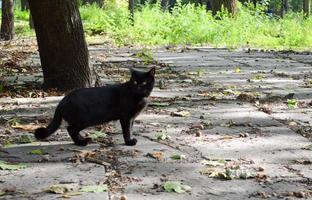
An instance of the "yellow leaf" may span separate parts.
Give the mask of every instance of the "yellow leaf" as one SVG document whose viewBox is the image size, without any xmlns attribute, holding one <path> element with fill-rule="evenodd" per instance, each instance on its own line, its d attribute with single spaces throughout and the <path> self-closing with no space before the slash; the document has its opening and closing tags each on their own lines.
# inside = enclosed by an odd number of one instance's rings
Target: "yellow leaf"
<svg viewBox="0 0 312 200">
<path fill-rule="evenodd" d="M 241 72 L 241 68 L 240 67 L 236 67 L 235 69 L 235 73 L 240 73 Z"/>
<path fill-rule="evenodd" d="M 175 112 L 171 112 L 171 116 L 184 117 L 189 117 L 191 115 L 190 112 L 186 111 L 179 111 Z"/>
<path fill-rule="evenodd" d="M 11 125 L 11 127 L 15 129 L 21 129 L 27 131 L 33 131 L 41 126 L 31 124 L 27 124 L 27 125 L 20 124 L 17 122 Z"/>
</svg>

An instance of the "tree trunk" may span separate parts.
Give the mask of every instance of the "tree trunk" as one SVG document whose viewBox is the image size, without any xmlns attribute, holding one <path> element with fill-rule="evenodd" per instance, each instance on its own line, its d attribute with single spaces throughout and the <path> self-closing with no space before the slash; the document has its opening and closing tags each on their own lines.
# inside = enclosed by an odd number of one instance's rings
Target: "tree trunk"
<svg viewBox="0 0 312 200">
<path fill-rule="evenodd" d="M 28 0 L 21 0 L 21 9 L 22 11 L 27 10 L 29 10 L 29 5 Z"/>
<path fill-rule="evenodd" d="M 213 15 L 217 14 L 217 13 L 219 10 L 220 12 L 223 5 L 224 9 L 228 10 L 228 12 L 234 16 L 236 14 L 237 10 L 237 0 L 212 0 L 212 11 Z"/>
<path fill-rule="evenodd" d="M 211 1 L 212 0 L 207 0 L 206 3 L 206 8 L 207 12 L 208 10 L 212 10 Z"/>
<path fill-rule="evenodd" d="M 133 25 L 134 17 L 134 0 L 129 0 L 129 3 L 128 8 L 130 12 L 130 18 Z"/>
<path fill-rule="evenodd" d="M 289 4 L 288 0 L 281 0 L 281 6 L 280 15 L 282 19 L 287 12 L 288 12 L 289 8 Z"/>
<path fill-rule="evenodd" d="M 168 5 L 167 4 L 167 0 L 161 0 L 160 3 L 160 5 L 163 11 L 165 11 L 167 9 Z"/>
<path fill-rule="evenodd" d="M 2 14 L 1 27 L 0 38 L 4 40 L 9 40 L 13 39 L 14 35 L 14 21 L 13 4 L 13 0 L 2 0 Z"/>
<path fill-rule="evenodd" d="M 176 3 L 176 0 L 169 0 L 168 4 L 170 5 L 168 5 L 169 11 L 171 14 Z"/>
<path fill-rule="evenodd" d="M 70 90 L 76 88 L 89 87 L 91 84 L 91 74 L 89 66 L 89 60 L 88 51 L 85 39 L 81 20 L 76 0 L 29 0 L 29 4 L 33 20 L 36 33 L 44 80 L 43 87 L 44 89 L 55 88 L 64 91 Z"/>
<path fill-rule="evenodd" d="M 310 0 L 303 0 L 303 10 L 305 17 L 308 17 L 310 14 L 310 8 L 311 4 L 310 6 Z"/>
</svg>

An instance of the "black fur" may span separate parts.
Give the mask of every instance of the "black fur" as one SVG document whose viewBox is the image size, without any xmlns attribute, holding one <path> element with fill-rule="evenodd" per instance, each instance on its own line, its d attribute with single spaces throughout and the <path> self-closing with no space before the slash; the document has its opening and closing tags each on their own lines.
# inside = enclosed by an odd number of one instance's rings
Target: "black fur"
<svg viewBox="0 0 312 200">
<path fill-rule="evenodd" d="M 38 139 L 45 139 L 58 129 L 63 119 L 68 122 L 68 126 L 67 131 L 77 146 L 85 146 L 92 140 L 89 138 L 84 138 L 79 132 L 88 127 L 115 120 L 120 120 L 124 139 L 126 145 L 135 145 L 138 141 L 134 138 L 131 139 L 131 132 L 134 120 L 146 105 L 147 104 L 146 99 L 152 91 L 154 84 L 155 67 L 150 70 L 151 71 L 145 72 L 131 69 L 131 78 L 128 82 L 121 84 L 117 84 L 94 88 L 88 88 L 78 89 L 70 93 L 61 100 L 55 111 L 54 117 L 50 124 L 45 128 L 38 128 L 35 132 L 35 137 Z"/>
</svg>

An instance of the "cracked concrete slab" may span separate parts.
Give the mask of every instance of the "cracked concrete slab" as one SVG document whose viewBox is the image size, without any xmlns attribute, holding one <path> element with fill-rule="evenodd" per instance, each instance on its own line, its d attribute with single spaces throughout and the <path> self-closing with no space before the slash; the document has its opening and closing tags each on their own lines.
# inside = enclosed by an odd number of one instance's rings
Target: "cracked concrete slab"
<svg viewBox="0 0 312 200">
<path fill-rule="evenodd" d="M 308 132 L 298 132 L 298 130 L 310 130 L 312 121 L 311 112 L 312 88 L 309 84 L 312 59 L 310 54 L 302 54 L 275 52 L 264 52 L 205 48 L 178 48 L 173 50 L 157 49 L 153 50 L 154 62 L 165 64 L 157 67 L 157 82 L 150 101 L 168 103 L 163 106 L 150 106 L 137 118 L 134 127 L 134 135 L 138 140 L 138 144 L 133 147 L 124 146 L 122 138 L 120 125 L 116 122 L 109 124 L 107 134 L 112 140 L 112 144 L 98 142 L 83 148 L 72 145 L 63 126 L 48 142 L 37 142 L 29 144 L 16 144 L 3 149 L 8 152 L 0 152 L 0 159 L 28 163 L 31 167 L 15 171 L 0 170 L 0 191 L 14 186 L 18 192 L 5 195 L 4 199 L 54 199 L 63 196 L 44 192 L 44 188 L 50 185 L 65 182 L 73 182 L 81 186 L 91 184 L 105 183 L 109 185 L 110 192 L 98 193 L 84 193 L 70 198 L 73 199 L 120 199 L 121 194 L 130 199 L 201 199 L 280 199 L 295 198 L 291 192 L 302 192 L 307 195 L 312 195 L 311 178 L 312 151 L 307 148 L 311 143 Z M 102 47 L 91 47 L 90 52 L 92 60 L 98 68 L 104 67 L 100 74 L 115 81 L 123 80 L 126 69 L 141 60 L 132 55 L 141 50 L 121 49 L 108 50 Z M 4 109 L 0 111 L 6 118 L 17 118 L 26 123 L 43 118 L 51 118 L 55 104 L 61 97 L 49 98 L 39 100 L 25 99 L 0 99 Z M 216 167 L 203 164 L 203 160 L 218 162 L 235 162 L 248 169 L 258 169 L 257 176 L 247 179 L 234 178 L 230 180 L 225 180 L 217 176 L 213 177 L 202 173 L 203 169 Z M 116 159 L 110 167 L 88 162 L 73 163 L 68 160 L 81 151 L 104 153 L 101 157 Z M 179 181 L 192 187 L 192 191 L 182 194 L 164 192 L 162 185 L 167 181 Z M 12 136 L 19 137 L 27 132 L 20 130 L 11 131 L 11 127 L 2 124 L 0 128 L 2 132 L 9 131 Z M 239 99 L 237 91 L 241 93 L 256 94 L 257 97 L 250 102 Z M 298 105 L 293 108 L 289 108 L 285 97 L 293 92 Z M 28 153 L 35 149 L 42 149 L 49 159 L 44 160 L 41 155 L 32 155 Z M 190 115 L 186 117 L 177 117 L 170 114 L 177 111 L 188 111 Z M 167 134 L 171 139 L 157 140 L 156 134 Z M 170 157 L 174 154 L 186 156 L 183 160 L 175 160 Z M 160 152 L 161 159 L 152 158 L 149 154 Z M 277 101 L 269 101 L 273 95 Z M 193 130 L 194 124 L 201 128 Z M 105 60 L 100 55 L 107 53 Z M 237 67 L 241 68 L 239 72 L 234 71 Z M 263 110 L 263 106 L 267 106 L 268 111 Z M 232 89 L 232 93 L 223 92 Z M 139 67 L 147 67 L 141 63 Z M 88 133 L 95 128 L 83 132 Z M 33 55 L 30 59 L 36 59 Z"/>
</svg>

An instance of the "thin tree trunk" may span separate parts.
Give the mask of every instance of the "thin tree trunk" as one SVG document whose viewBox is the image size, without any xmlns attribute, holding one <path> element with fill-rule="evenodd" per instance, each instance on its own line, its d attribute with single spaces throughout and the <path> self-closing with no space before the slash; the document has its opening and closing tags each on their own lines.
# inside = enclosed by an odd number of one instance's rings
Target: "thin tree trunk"
<svg viewBox="0 0 312 200">
<path fill-rule="evenodd" d="M 284 7 L 285 13 L 288 13 L 289 9 L 289 0 L 284 0 Z"/>
<path fill-rule="evenodd" d="M 172 13 L 174 6 L 175 6 L 176 0 L 169 0 L 169 6 L 168 6 L 169 8 L 169 12 Z"/>
<path fill-rule="evenodd" d="M 130 12 L 130 17 L 132 24 L 134 20 L 134 0 L 129 0 L 129 4 L 128 8 Z"/>
<path fill-rule="evenodd" d="M 284 0 L 281 0 L 280 13 L 280 17 L 283 18 L 284 16 Z"/>
<path fill-rule="evenodd" d="M 308 17 L 310 14 L 310 6 L 311 8 L 310 0 L 303 0 L 303 10 L 305 17 Z"/>
<path fill-rule="evenodd" d="M 167 0 L 161 0 L 160 3 L 162 10 L 165 11 L 167 9 L 168 5 L 167 4 Z"/>
<path fill-rule="evenodd" d="M 65 91 L 76 88 L 89 87 L 91 84 L 91 74 L 89 66 L 89 60 L 88 51 L 85 39 L 81 20 L 76 0 L 29 0 L 29 4 L 33 20 L 36 33 L 44 79 L 43 87 L 44 89 L 55 88 Z"/>
<path fill-rule="evenodd" d="M 0 38 L 4 40 L 9 40 L 13 39 L 14 35 L 14 16 L 13 9 L 14 5 L 13 0 L 2 0 L 2 14 L 1 27 Z"/>
<path fill-rule="evenodd" d="M 234 16 L 236 14 L 237 10 L 237 0 L 212 0 L 212 11 L 213 15 L 217 14 L 217 13 L 219 10 L 220 12 L 223 5 L 224 9 L 228 10 L 228 12 L 232 14 Z"/>
<path fill-rule="evenodd" d="M 287 12 L 288 12 L 289 8 L 289 4 L 288 0 L 281 0 L 281 6 L 280 15 L 282 19 Z"/>
<path fill-rule="evenodd" d="M 207 12 L 208 10 L 212 10 L 211 1 L 212 0 L 207 0 L 206 3 L 206 8 Z"/>
</svg>

